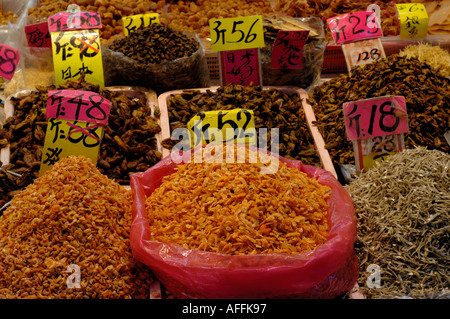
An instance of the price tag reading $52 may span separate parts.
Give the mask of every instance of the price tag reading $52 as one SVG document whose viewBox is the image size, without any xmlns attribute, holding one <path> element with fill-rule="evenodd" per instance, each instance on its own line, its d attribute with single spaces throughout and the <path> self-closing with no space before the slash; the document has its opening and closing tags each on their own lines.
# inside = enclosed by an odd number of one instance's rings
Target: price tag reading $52
<svg viewBox="0 0 450 319">
<path fill-rule="evenodd" d="M 48 93 L 48 97 L 46 114 L 48 122 L 41 162 L 40 176 L 62 158 L 72 155 L 83 155 L 91 159 L 96 164 L 99 152 L 101 140 L 103 136 L 103 128 L 108 122 L 111 102 L 94 92 L 74 90 L 53 90 Z"/>
<path fill-rule="evenodd" d="M 186 124 L 190 134 L 191 146 L 193 148 L 197 146 L 212 143 L 217 144 L 234 142 L 232 143 L 240 143 L 250 145 L 257 145 L 253 111 L 244 109 L 234 109 L 230 110 L 225 110 L 201 112 L 196 115 Z"/>
</svg>

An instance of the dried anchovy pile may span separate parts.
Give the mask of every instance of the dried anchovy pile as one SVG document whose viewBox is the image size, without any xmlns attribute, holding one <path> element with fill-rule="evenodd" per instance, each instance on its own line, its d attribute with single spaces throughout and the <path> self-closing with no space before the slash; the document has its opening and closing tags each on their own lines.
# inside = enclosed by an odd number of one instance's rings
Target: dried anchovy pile
<svg viewBox="0 0 450 319">
<path fill-rule="evenodd" d="M 105 128 L 100 150 L 98 165 L 101 172 L 120 183 L 129 183 L 129 175 L 137 171 L 144 171 L 161 160 L 162 155 L 157 148 L 156 134 L 161 130 L 156 118 L 151 116 L 151 110 L 146 104 L 145 97 L 135 97 L 105 89 L 101 90 L 98 85 L 94 85 L 84 82 L 83 77 L 76 81 L 70 81 L 57 87 L 61 89 L 70 89 L 92 91 L 97 93 L 111 101 L 111 107 L 108 125 Z M 9 170 L 16 173 L 25 175 L 20 178 L 10 174 L 0 174 L 0 189 L 4 190 L 0 198 L 0 204 L 8 202 L 17 190 L 30 183 L 38 176 L 47 126 L 47 122 L 45 114 L 49 90 L 54 90 L 54 86 L 40 87 L 23 98 L 11 98 L 14 108 L 14 116 L 8 118 L 0 132 L 0 141 L 4 139 L 9 142 L 11 152 Z"/>
<path fill-rule="evenodd" d="M 148 298 L 153 275 L 150 269 L 133 258 L 129 244 L 130 236 L 132 196 L 131 192 L 99 172 L 92 161 L 82 156 L 70 156 L 59 161 L 48 171 L 12 199 L 11 204 L 0 218 L 0 298 L 79 299 L 93 298 L 97 299 L 110 298 Z M 69 266 L 79 266 L 79 275 L 80 282 L 78 287 L 68 285 L 68 280 L 73 284 L 71 273 Z"/>
<path fill-rule="evenodd" d="M 185 90 L 181 93 L 171 95 L 167 101 L 167 106 L 171 131 L 177 128 L 184 128 L 189 120 L 199 112 L 215 110 L 228 110 L 236 108 L 240 108 L 253 110 L 256 130 L 260 128 L 267 128 L 267 145 L 269 148 L 271 141 L 270 129 L 279 128 L 279 154 L 285 158 L 301 160 L 304 164 L 320 166 L 320 160 L 315 148 L 313 138 L 307 126 L 305 115 L 301 103 L 301 99 L 297 94 L 289 95 L 275 88 L 264 90 L 259 86 L 244 86 L 231 83 L 214 91 L 208 90 L 204 93 L 193 90 Z M 174 145 L 167 140 L 162 143 L 165 147 L 170 148 Z"/>
<path fill-rule="evenodd" d="M 408 116 L 409 133 L 405 133 L 405 144 L 408 149 L 417 146 L 424 146 L 430 149 L 436 149 L 448 153 L 450 152 L 450 147 L 443 136 L 450 126 L 450 113 L 448 109 L 450 102 L 450 79 L 439 76 L 430 66 L 421 62 L 417 59 L 411 59 L 395 56 L 390 56 L 377 62 L 352 69 L 351 75 L 343 74 L 315 88 L 310 93 L 310 102 L 314 110 L 319 130 L 324 138 L 327 148 L 333 161 L 342 164 L 354 164 L 354 159 L 352 143 L 347 140 L 342 106 L 344 102 L 356 101 L 363 99 L 388 95 L 400 95 L 405 97 Z"/>
<path fill-rule="evenodd" d="M 416 147 L 391 156 L 373 168 L 362 174 L 345 187 L 351 196 L 356 207 L 358 227 L 355 249 L 359 259 L 360 269 L 359 287 L 366 298 L 450 298 L 450 277 L 448 271 L 450 264 L 449 252 L 450 220 L 450 155 L 436 150 L 428 150 L 423 147 Z M 366 284 L 372 273 L 367 271 L 368 266 L 374 264 L 380 267 L 380 289 Z"/>
<path fill-rule="evenodd" d="M 122 37 L 113 41 L 109 48 L 114 51 L 119 52 L 136 61 L 143 64 L 157 64 L 174 61 L 176 59 L 189 56 L 195 53 L 199 48 L 199 43 L 179 31 L 174 30 L 161 24 L 152 24 L 147 27 L 138 29 L 130 34 L 126 37 Z"/>
</svg>

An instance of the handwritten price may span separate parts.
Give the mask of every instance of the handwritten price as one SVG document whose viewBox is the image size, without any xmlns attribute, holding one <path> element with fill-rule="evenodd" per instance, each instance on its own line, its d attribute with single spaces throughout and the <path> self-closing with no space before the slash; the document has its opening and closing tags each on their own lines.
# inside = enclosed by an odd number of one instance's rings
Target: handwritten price
<svg viewBox="0 0 450 319">
<path fill-rule="evenodd" d="M 403 96 L 395 97 L 384 97 L 345 103 L 343 104 L 345 122 L 347 133 L 347 138 L 350 140 L 395 134 L 399 134 L 408 132 L 408 126 L 406 112 L 406 104 Z"/>
<path fill-rule="evenodd" d="M 375 38 L 378 38 L 382 36 L 382 30 L 375 12 L 363 11 L 352 13 L 338 16 L 327 19 L 327 21 L 334 39 L 337 44 L 359 40 Z"/>
<path fill-rule="evenodd" d="M 49 32 L 56 32 L 73 30 L 86 29 L 101 29 L 102 27 L 100 16 L 100 14 L 96 12 L 89 12 L 83 11 L 69 12 L 63 11 L 65 12 L 60 12 L 48 18 L 48 22 Z"/>
</svg>

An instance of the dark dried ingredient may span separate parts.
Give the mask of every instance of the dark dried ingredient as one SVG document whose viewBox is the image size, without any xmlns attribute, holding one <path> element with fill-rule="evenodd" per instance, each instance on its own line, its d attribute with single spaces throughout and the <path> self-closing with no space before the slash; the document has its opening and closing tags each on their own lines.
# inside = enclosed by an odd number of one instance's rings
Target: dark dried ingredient
<svg viewBox="0 0 450 319">
<path fill-rule="evenodd" d="M 355 204 L 358 222 L 358 229 L 355 248 L 359 261 L 360 271 L 358 282 L 361 291 L 366 298 L 450 298 L 450 277 L 448 271 L 450 264 L 449 251 L 450 219 L 450 155 L 436 150 L 428 150 L 422 146 L 402 152 L 389 157 L 378 165 L 360 175 L 345 187 Z M 367 282 L 373 283 L 372 272 L 367 270 L 371 264 L 379 266 L 380 276 L 379 288 L 371 287 Z"/>
<path fill-rule="evenodd" d="M 137 171 L 144 171 L 160 161 L 162 154 L 158 151 L 156 138 L 155 134 L 159 133 L 161 129 L 156 118 L 151 116 L 151 110 L 146 103 L 145 97 L 138 97 L 106 89 L 102 90 L 99 86 L 86 83 L 82 77 L 76 81 L 70 81 L 60 86 L 59 89 L 70 89 L 92 91 L 97 93 L 111 101 L 111 108 L 109 122 L 104 131 L 104 136 L 102 140 L 98 162 L 98 167 L 101 172 L 117 182 L 123 184 L 129 184 L 129 175 Z M 8 118 L 0 132 L 0 140 L 5 139 L 9 140 L 11 153 L 9 169 L 13 172 L 27 170 L 27 183 L 32 181 L 31 176 L 37 177 L 39 172 L 40 164 L 47 126 L 47 122 L 45 114 L 49 90 L 54 90 L 55 86 L 39 87 L 23 98 L 11 98 L 14 108 L 14 116 Z M 5 187 L 10 192 L 25 186 L 23 181 L 16 181 L 17 177 L 11 177 L 6 181 L 4 176 L 0 174 L 0 187 Z M 1 201 L 8 202 L 12 197 L 2 193 Z"/>
<path fill-rule="evenodd" d="M 430 149 L 436 149 L 448 153 L 450 152 L 450 148 L 443 136 L 450 126 L 450 113 L 448 109 L 450 102 L 450 79 L 442 77 L 435 73 L 430 66 L 421 62 L 417 59 L 408 59 L 397 56 L 390 56 L 379 61 L 360 67 L 356 67 L 352 69 L 351 75 L 343 74 L 313 89 L 309 99 L 315 113 L 318 128 L 325 140 L 325 146 L 328 150 L 333 161 L 340 164 L 354 164 L 354 158 L 352 142 L 347 140 L 342 107 L 343 103 L 358 100 L 388 95 L 399 95 L 405 97 L 408 116 L 409 132 L 405 134 L 405 148 L 412 148 L 416 146 L 424 146 Z"/>
<path fill-rule="evenodd" d="M 189 56 L 195 53 L 199 48 L 199 43 L 188 37 L 181 32 L 160 24 L 152 24 L 147 27 L 138 29 L 131 33 L 126 37 L 119 38 L 113 41 L 109 47 L 111 50 L 122 53 L 128 57 L 142 64 L 157 64 L 174 61 L 176 59 Z"/>
<path fill-rule="evenodd" d="M 238 108 L 254 110 L 255 126 L 257 133 L 260 128 L 267 128 L 267 145 L 270 149 L 271 139 L 271 128 L 279 128 L 279 154 L 285 158 L 301 160 L 304 164 L 320 166 L 320 160 L 315 148 L 312 136 L 309 131 L 299 95 L 295 94 L 289 95 L 275 88 L 264 90 L 259 86 L 244 86 L 231 83 L 219 88 L 215 91 L 209 90 L 203 93 L 195 90 L 185 90 L 179 94 L 172 94 L 167 100 L 167 106 L 171 132 L 177 128 L 185 128 L 188 121 L 200 111 L 227 110 Z M 172 147 L 174 141 L 167 140 L 162 143 L 164 147 Z"/>
</svg>

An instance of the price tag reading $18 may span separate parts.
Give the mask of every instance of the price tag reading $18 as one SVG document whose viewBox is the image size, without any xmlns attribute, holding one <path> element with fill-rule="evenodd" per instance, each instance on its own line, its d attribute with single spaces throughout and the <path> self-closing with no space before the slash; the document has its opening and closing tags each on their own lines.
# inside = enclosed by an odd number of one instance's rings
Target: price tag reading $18
<svg viewBox="0 0 450 319">
<path fill-rule="evenodd" d="M 156 23 L 160 23 L 159 17 L 159 13 L 147 13 L 145 14 L 141 14 L 123 17 L 122 16 L 124 36 L 127 36 L 132 32 L 136 30 L 137 29 L 148 26 L 151 24 Z"/>
<path fill-rule="evenodd" d="M 343 107 L 346 130 L 348 139 L 353 141 L 356 167 L 358 171 L 364 168 L 368 168 L 373 166 L 375 161 L 383 159 L 386 156 L 394 154 L 404 149 L 404 144 L 403 135 L 409 131 L 407 118 L 406 103 L 403 96 L 387 96 L 345 103 Z"/>
<path fill-rule="evenodd" d="M 402 39 L 423 38 L 427 37 L 428 29 L 428 22 L 429 18 L 425 6 L 421 3 L 406 3 L 404 4 L 396 4 L 397 11 L 399 16 L 401 26 L 400 33 L 400 38 Z"/>
<path fill-rule="evenodd" d="M 219 19 L 210 19 L 209 22 L 211 38 L 211 49 L 216 52 L 221 51 L 228 51 L 246 49 L 260 48 L 265 46 L 262 16 L 248 16 L 244 17 L 240 17 Z"/>
<path fill-rule="evenodd" d="M 99 14 L 76 11 L 77 12 L 61 12 L 49 18 L 49 28 L 51 35 L 53 57 L 55 76 L 55 81 L 57 86 L 63 84 L 69 80 L 79 78 L 83 73 L 85 76 L 85 81 L 94 84 L 98 84 L 102 89 L 104 86 L 104 80 L 100 38 L 98 26 L 101 26 Z"/>
<path fill-rule="evenodd" d="M 101 140 L 103 136 L 103 128 L 108 122 L 111 102 L 94 92 L 74 90 L 53 90 L 48 93 L 47 109 L 46 114 L 48 121 L 39 175 L 41 175 L 62 158 L 72 155 L 83 155 L 91 159 L 95 164 L 97 161 Z"/>
<path fill-rule="evenodd" d="M 242 109 L 235 109 L 231 110 L 225 110 L 201 112 L 196 115 L 186 124 L 190 134 L 191 146 L 193 148 L 197 146 L 207 144 L 238 143 L 257 146 L 257 143 L 253 111 Z"/>
</svg>

